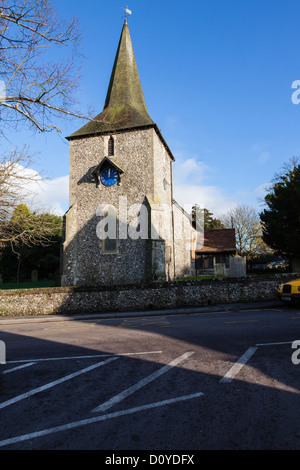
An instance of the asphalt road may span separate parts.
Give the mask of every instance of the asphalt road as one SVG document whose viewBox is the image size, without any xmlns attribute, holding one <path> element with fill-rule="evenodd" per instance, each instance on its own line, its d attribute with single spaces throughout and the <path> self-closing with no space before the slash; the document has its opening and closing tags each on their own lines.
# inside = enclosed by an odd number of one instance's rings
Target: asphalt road
<svg viewBox="0 0 300 470">
<path fill-rule="evenodd" d="M 300 309 L 290 309 L 279 307 L 218 312 L 214 310 L 199 313 L 172 315 L 163 314 L 101 319 L 97 317 L 73 320 L 47 321 L 0 322 L 0 339 L 6 344 L 6 364 L 1 365 L 0 384 L 0 449 L 92 449 L 103 450 L 111 457 L 113 452 L 146 450 L 174 452 L 178 451 L 246 449 L 300 449 L 300 366 L 295 341 L 300 340 Z"/>
</svg>

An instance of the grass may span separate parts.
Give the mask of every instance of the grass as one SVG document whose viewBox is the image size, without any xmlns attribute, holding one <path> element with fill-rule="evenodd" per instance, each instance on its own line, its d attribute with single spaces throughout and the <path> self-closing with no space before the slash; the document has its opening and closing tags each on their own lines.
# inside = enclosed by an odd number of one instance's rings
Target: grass
<svg viewBox="0 0 300 470">
<path fill-rule="evenodd" d="M 49 280 L 45 281 L 31 282 L 8 283 L 1 283 L 0 286 L 0 290 L 15 289 L 21 289 L 40 288 L 55 287 L 55 281 L 53 280 Z"/>
<path fill-rule="evenodd" d="M 215 276 L 211 275 L 202 275 L 204 276 L 199 276 L 185 277 L 178 279 L 175 280 L 177 281 L 182 281 L 193 280 L 210 279 L 214 279 Z"/>
</svg>

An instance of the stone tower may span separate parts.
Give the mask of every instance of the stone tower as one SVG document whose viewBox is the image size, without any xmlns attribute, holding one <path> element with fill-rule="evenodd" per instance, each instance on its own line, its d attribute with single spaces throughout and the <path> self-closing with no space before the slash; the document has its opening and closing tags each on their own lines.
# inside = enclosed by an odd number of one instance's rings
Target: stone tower
<svg viewBox="0 0 300 470">
<path fill-rule="evenodd" d="M 65 216 L 65 235 L 63 247 L 62 285 L 88 286 L 147 283 L 157 280 L 171 280 L 185 272 L 189 273 L 192 267 L 191 252 L 185 249 L 181 233 L 176 238 L 175 227 L 180 228 L 188 219 L 183 210 L 173 199 L 172 165 L 174 158 L 158 127 L 149 116 L 137 68 L 127 21 L 125 21 L 118 46 L 103 111 L 90 122 L 68 137 L 70 144 L 70 170 L 69 209 Z"/>
</svg>

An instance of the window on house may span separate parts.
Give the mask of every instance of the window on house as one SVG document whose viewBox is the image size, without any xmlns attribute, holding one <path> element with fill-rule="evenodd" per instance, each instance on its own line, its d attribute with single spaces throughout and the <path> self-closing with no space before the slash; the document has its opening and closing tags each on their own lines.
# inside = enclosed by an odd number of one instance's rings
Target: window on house
<svg viewBox="0 0 300 470">
<path fill-rule="evenodd" d="M 111 136 L 108 141 L 108 156 L 114 156 L 114 140 L 112 136 Z"/>
</svg>

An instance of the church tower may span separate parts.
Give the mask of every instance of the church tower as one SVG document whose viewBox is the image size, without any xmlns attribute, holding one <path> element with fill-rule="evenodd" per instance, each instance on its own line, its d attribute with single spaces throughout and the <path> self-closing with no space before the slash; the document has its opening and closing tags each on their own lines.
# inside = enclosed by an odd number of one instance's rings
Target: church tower
<svg viewBox="0 0 300 470">
<path fill-rule="evenodd" d="M 178 227 L 185 216 L 184 212 L 173 199 L 172 165 L 174 158 L 158 127 L 149 116 L 138 72 L 127 21 L 125 19 L 113 67 L 103 111 L 80 129 L 68 137 L 70 144 L 70 170 L 69 209 L 65 216 L 65 234 L 63 250 L 62 285 L 89 286 L 133 284 L 141 284 L 159 280 L 172 280 L 184 270 L 188 273 L 191 268 L 191 259 L 190 252 L 182 250 L 180 237 L 175 237 L 176 216 L 180 218 Z"/>
</svg>

